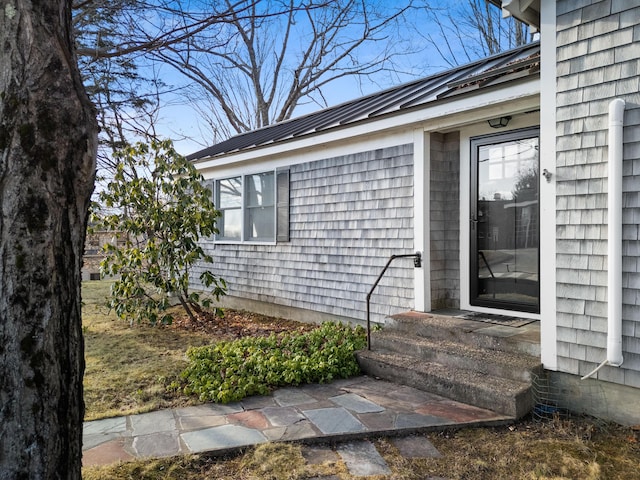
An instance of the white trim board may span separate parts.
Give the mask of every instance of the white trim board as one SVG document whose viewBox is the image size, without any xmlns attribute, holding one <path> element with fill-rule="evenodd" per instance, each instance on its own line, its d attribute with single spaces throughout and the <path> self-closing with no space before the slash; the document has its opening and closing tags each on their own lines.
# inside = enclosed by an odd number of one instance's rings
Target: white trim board
<svg viewBox="0 0 640 480">
<path fill-rule="evenodd" d="M 540 334 L 541 359 L 543 366 L 549 370 L 557 370 L 557 334 L 556 301 L 556 184 L 555 180 L 556 162 L 556 2 L 552 0 L 542 0 L 541 13 L 541 88 L 540 163 L 541 173 L 546 169 L 553 175 L 548 183 L 541 175 L 540 202 L 540 217 L 548 220 L 540 223 L 540 237 L 554 240 L 540 243 L 541 311 Z"/>
<path fill-rule="evenodd" d="M 430 267 L 431 263 L 430 248 L 430 201 L 429 197 L 430 187 L 430 134 L 422 129 L 415 129 L 414 134 L 414 246 L 416 251 L 420 251 L 422 255 L 422 268 L 414 268 L 414 298 L 416 311 L 427 312 L 431 310 L 431 272 Z"/>
</svg>

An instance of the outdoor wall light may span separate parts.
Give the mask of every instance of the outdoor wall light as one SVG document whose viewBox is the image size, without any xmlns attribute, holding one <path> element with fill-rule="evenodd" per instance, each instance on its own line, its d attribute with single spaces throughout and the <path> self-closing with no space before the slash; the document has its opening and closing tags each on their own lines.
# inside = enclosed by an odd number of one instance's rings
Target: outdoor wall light
<svg viewBox="0 0 640 480">
<path fill-rule="evenodd" d="M 488 120 L 489 125 L 493 128 L 502 128 L 507 126 L 512 117 L 510 116 L 502 116 L 504 117 L 500 117 Z"/>
</svg>

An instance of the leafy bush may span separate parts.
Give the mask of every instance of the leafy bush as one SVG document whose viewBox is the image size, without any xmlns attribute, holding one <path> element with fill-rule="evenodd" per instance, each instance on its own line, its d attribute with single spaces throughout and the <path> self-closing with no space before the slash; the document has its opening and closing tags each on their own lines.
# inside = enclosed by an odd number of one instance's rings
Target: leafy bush
<svg viewBox="0 0 640 480">
<path fill-rule="evenodd" d="M 181 375 L 186 382 L 185 393 L 198 395 L 203 400 L 225 403 L 238 400 L 256 394 L 268 394 L 273 387 L 310 383 L 325 383 L 337 378 L 348 378 L 361 372 L 353 353 L 366 346 L 365 329 L 326 321 L 318 328 L 306 333 L 291 333 L 261 337 L 248 337 L 232 341 L 221 342 L 214 345 L 188 349 L 187 354 L 190 364 Z"/>
<path fill-rule="evenodd" d="M 171 323 L 172 318 L 168 311 L 174 297 L 193 321 L 202 311 L 202 307 L 209 308 L 212 299 L 217 299 L 226 293 L 226 282 L 206 268 L 214 260 L 203 248 L 200 239 L 209 237 L 216 233 L 215 223 L 220 214 L 214 207 L 211 191 L 203 185 L 204 179 L 192 163 L 175 151 L 171 142 L 152 140 L 149 144 L 141 143 L 123 148 L 112 155 L 118 163 L 113 179 L 99 195 L 104 211 L 94 211 L 92 219 L 93 230 L 111 231 L 117 241 L 103 245 L 105 257 L 101 263 L 102 276 L 112 276 L 117 278 L 112 287 L 109 305 L 119 317 L 131 321 L 147 320 L 151 323 Z M 197 269 L 201 270 L 199 277 L 202 285 L 210 290 L 210 297 L 190 290 L 190 282 Z"/>
</svg>

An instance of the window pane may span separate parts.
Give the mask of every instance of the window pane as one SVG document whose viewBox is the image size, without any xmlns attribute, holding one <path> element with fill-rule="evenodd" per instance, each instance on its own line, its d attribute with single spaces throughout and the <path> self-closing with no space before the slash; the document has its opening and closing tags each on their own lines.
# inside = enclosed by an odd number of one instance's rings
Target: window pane
<svg viewBox="0 0 640 480">
<path fill-rule="evenodd" d="M 267 206 L 273 206 L 275 190 L 274 185 L 274 172 L 268 172 L 254 175 L 249 175 L 245 177 L 246 185 L 246 207 Z"/>
<path fill-rule="evenodd" d="M 218 181 L 218 195 L 219 199 L 217 207 L 220 209 L 233 208 L 241 208 L 242 204 L 242 191 L 241 186 L 242 184 L 241 177 L 236 177 Z"/>
<path fill-rule="evenodd" d="M 247 228 L 246 232 L 247 236 L 247 240 L 252 240 L 271 241 L 275 240 L 275 233 L 274 229 L 275 225 L 275 211 L 273 206 L 269 207 L 263 207 L 247 208 Z"/>
<path fill-rule="evenodd" d="M 219 231 L 219 238 L 224 239 L 241 240 L 242 213 L 241 209 L 228 209 L 221 211 L 222 215 L 218 220 L 217 224 Z"/>
</svg>

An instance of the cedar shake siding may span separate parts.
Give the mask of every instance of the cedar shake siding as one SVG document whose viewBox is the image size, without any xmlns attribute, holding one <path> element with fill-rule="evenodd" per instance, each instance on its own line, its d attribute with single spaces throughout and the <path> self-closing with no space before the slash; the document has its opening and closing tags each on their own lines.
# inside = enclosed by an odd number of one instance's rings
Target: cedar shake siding
<svg viewBox="0 0 640 480">
<path fill-rule="evenodd" d="M 640 9 L 637 2 L 609 0 L 597 2 L 569 0 L 557 2 L 557 172 L 556 224 L 557 238 L 557 331 L 558 367 L 560 371 L 578 375 L 586 375 L 606 358 L 607 320 L 607 184 L 608 106 L 611 100 L 620 98 L 627 102 L 624 117 L 623 242 L 623 348 L 624 362 L 621 368 L 604 367 L 596 374 L 598 379 L 633 387 L 640 387 L 640 244 L 639 240 L 640 200 Z"/>
<path fill-rule="evenodd" d="M 290 241 L 273 245 L 205 243 L 215 260 L 213 271 L 228 282 L 230 296 L 309 310 L 363 321 L 366 317 L 366 296 L 390 255 L 413 253 L 413 144 L 399 146 L 290 166 Z M 371 298 L 371 320 L 382 323 L 386 316 L 411 309 L 414 304 L 413 282 L 414 273 L 411 258 L 394 261 Z"/>
<path fill-rule="evenodd" d="M 460 308 L 460 302 L 459 217 L 460 153 L 460 137 L 458 132 L 445 134 L 431 133 L 430 178 L 430 238 L 431 260 L 431 308 L 434 310 L 446 308 Z"/>
</svg>

